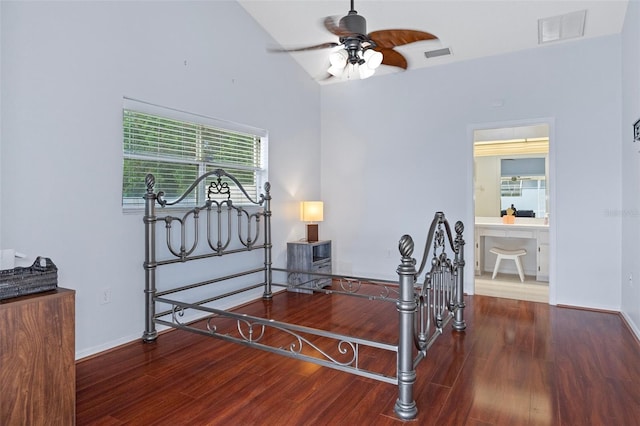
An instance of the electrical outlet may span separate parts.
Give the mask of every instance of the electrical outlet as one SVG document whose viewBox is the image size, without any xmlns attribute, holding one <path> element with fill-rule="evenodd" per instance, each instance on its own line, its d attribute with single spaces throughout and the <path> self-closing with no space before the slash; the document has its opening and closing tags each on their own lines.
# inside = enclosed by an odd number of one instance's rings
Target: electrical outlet
<svg viewBox="0 0 640 426">
<path fill-rule="evenodd" d="M 103 288 L 100 294 L 100 304 L 107 304 L 111 302 L 111 289 L 109 288 Z"/>
</svg>

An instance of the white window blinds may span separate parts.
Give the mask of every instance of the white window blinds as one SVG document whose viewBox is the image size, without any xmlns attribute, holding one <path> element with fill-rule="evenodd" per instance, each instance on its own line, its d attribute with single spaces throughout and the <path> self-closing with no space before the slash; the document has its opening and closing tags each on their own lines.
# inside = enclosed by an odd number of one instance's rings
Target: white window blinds
<svg viewBox="0 0 640 426">
<path fill-rule="evenodd" d="M 164 191 L 166 200 L 178 198 L 198 176 L 206 172 L 221 168 L 238 178 L 252 198 L 256 199 L 262 185 L 266 180 L 266 132 L 247 127 L 248 131 L 242 131 L 237 124 L 220 122 L 206 117 L 179 112 L 167 109 L 166 114 L 134 110 L 126 107 L 123 110 L 123 179 L 122 202 L 125 208 L 144 207 L 143 195 L 146 191 L 145 176 L 151 172 L 156 178 L 155 190 Z M 202 204 L 205 198 L 204 188 L 198 188 L 190 197 L 189 201 L 194 204 Z M 242 204 L 246 201 L 238 190 L 231 195 L 234 202 Z"/>
</svg>

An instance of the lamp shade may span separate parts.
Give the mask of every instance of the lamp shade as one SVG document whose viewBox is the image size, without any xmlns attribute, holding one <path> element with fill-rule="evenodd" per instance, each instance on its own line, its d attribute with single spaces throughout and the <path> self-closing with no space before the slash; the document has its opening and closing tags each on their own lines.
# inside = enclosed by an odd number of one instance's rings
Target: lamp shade
<svg viewBox="0 0 640 426">
<path fill-rule="evenodd" d="M 371 69 L 364 65 L 360 65 L 359 68 L 359 75 L 361 79 L 365 79 L 370 77 L 371 76 L 375 73 L 375 69 Z"/>
<path fill-rule="evenodd" d="M 369 69 L 374 70 L 380 66 L 383 60 L 383 56 L 380 52 L 370 49 L 364 52 L 364 58 Z"/>
<path fill-rule="evenodd" d="M 328 69 L 328 73 L 334 76 L 339 78 L 343 76 L 342 75 L 345 69 L 345 66 L 339 66 L 333 65 Z"/>
<path fill-rule="evenodd" d="M 338 68 L 344 68 L 347 62 L 348 57 L 348 53 L 343 49 L 345 48 L 341 48 L 341 49 L 334 52 L 329 56 L 330 64 Z"/>
<path fill-rule="evenodd" d="M 301 204 L 301 215 L 302 221 L 309 222 L 318 222 L 323 221 L 323 201 L 303 201 Z"/>
</svg>

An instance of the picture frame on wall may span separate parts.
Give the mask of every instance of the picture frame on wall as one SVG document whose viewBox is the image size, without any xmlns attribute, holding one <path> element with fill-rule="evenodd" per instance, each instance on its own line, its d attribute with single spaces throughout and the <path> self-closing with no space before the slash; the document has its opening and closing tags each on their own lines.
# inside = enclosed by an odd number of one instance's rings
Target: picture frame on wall
<svg viewBox="0 0 640 426">
<path fill-rule="evenodd" d="M 634 142 L 640 142 L 640 119 L 639 119 L 633 124 L 634 134 Z"/>
</svg>

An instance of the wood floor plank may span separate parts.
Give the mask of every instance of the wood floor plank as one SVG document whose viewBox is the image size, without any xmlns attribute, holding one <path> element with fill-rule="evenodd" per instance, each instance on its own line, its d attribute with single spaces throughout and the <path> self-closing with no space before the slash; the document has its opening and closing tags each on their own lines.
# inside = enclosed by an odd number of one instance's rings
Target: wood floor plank
<svg viewBox="0 0 640 426">
<path fill-rule="evenodd" d="M 553 363 L 535 356 L 531 366 L 531 392 L 530 413 L 529 417 L 531 425 L 556 425 L 561 424 L 559 417 L 558 392 L 556 381 L 555 367 Z"/>
<path fill-rule="evenodd" d="M 556 307 L 545 304 L 484 296 L 466 296 L 466 333 L 445 331 L 428 351 L 427 358 L 418 365 L 414 394 L 419 418 L 408 424 L 433 425 L 552 425 L 566 426 L 594 424 L 613 425 L 636 425 L 640 415 L 640 346 L 618 314 Z M 355 424 L 397 425 L 405 424 L 392 413 L 398 391 L 396 386 L 266 352 L 178 330 L 162 334 L 155 343 L 134 342 L 77 364 L 77 425 L 228 425 L 292 425 Z M 397 331 L 397 312 L 394 304 L 371 305 L 362 300 L 334 296 L 281 293 L 271 302 L 260 301 L 243 307 L 243 312 L 284 321 L 297 320 L 300 324 L 341 332 L 357 331 L 372 339 L 392 340 Z M 395 371 L 395 357 L 364 351 L 361 363 Z M 288 345 L 292 339 L 270 334 L 266 339 Z M 317 303 L 314 310 L 305 306 L 307 302 Z M 219 327 L 236 327 L 232 322 Z"/>
<path fill-rule="evenodd" d="M 334 403 L 323 408 L 319 418 L 326 424 L 359 424 L 363 418 L 370 418 L 374 422 L 371 424 L 398 424 L 399 420 L 394 416 L 393 409 L 397 395 L 397 390 L 392 386 L 366 379 L 360 378 L 356 378 L 351 386 L 345 388 L 336 399 Z M 381 408 L 378 416 L 373 420 L 373 413 L 368 412 L 373 407 L 377 407 L 384 404 L 386 408 Z M 364 394 L 360 393 L 359 389 L 368 389 Z"/>
</svg>

